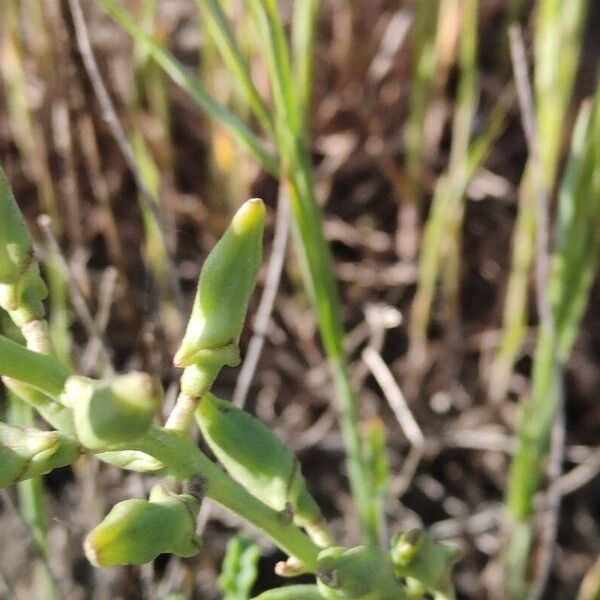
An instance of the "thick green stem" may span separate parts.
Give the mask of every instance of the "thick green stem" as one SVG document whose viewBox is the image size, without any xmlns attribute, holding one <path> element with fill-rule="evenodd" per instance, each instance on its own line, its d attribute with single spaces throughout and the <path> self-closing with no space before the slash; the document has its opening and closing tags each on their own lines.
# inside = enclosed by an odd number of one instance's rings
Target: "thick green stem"
<svg viewBox="0 0 600 600">
<path fill-rule="evenodd" d="M 195 446 L 188 436 L 179 432 L 156 428 L 152 428 L 148 435 L 136 442 L 124 445 L 129 449 L 138 450 L 153 456 L 165 464 L 167 471 L 181 481 L 193 477 L 200 477 L 206 480 L 205 495 L 254 525 L 274 541 L 278 547 L 299 560 L 308 572 L 315 572 L 317 556 L 320 550 L 299 528 L 285 522 L 283 515 L 269 508 L 253 496 L 221 470 Z"/>
</svg>

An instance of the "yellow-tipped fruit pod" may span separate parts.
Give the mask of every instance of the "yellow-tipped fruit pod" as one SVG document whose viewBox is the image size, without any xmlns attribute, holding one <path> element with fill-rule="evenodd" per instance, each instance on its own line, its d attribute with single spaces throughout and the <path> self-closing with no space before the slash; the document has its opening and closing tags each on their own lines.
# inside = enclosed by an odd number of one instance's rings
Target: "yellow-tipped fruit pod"
<svg viewBox="0 0 600 600">
<path fill-rule="evenodd" d="M 407 579 L 409 587 L 419 587 L 431 592 L 447 594 L 452 590 L 451 573 L 452 567 L 458 558 L 458 549 L 436 542 L 426 531 L 419 529 L 414 529 L 394 535 L 390 548 L 390 555 L 396 576 Z"/>
<path fill-rule="evenodd" d="M 249 300 L 255 286 L 262 257 L 262 241 L 265 217 L 265 207 L 261 199 L 251 199 L 244 203 L 234 216 L 227 230 L 207 257 L 200 274 L 192 313 L 181 345 L 174 358 L 174 364 L 179 367 L 186 367 L 194 364 L 202 351 L 213 350 L 230 345 L 237 345 L 246 315 Z"/>
<path fill-rule="evenodd" d="M 91 449 L 102 449 L 121 442 L 132 440 L 146 433 L 152 423 L 153 418 L 161 405 L 163 394 L 162 389 L 158 381 L 147 373 L 134 372 L 117 376 L 111 380 L 97 381 L 79 376 L 70 376 L 65 385 L 65 391 L 61 399 L 73 411 L 76 435 L 84 446 Z"/>
<path fill-rule="evenodd" d="M 0 488 L 6 487 L 16 482 L 45 474 L 55 469 L 72 463 L 79 457 L 80 451 L 76 443 L 55 431 L 42 431 L 32 428 L 22 428 L 0 423 Z"/>
<path fill-rule="evenodd" d="M 160 483 L 152 489 L 149 500 L 132 499 L 117 503 L 102 522 L 89 533 L 84 544 L 85 553 L 89 561 L 96 566 L 107 567 L 122 565 L 138 565 L 148 563 L 161 554 L 168 553 L 190 558 L 199 552 L 201 541 L 196 532 L 196 521 L 200 507 L 200 500 L 190 494 L 176 494 Z"/>
<path fill-rule="evenodd" d="M 261 501 L 277 511 L 292 511 L 295 523 L 301 526 L 316 525 L 322 521 L 321 510 L 308 491 L 298 461 L 292 452 L 286 448 L 279 438 L 260 421 L 231 403 L 222 400 L 208 393 L 202 400 L 196 412 L 196 418 L 205 440 L 215 455 L 230 475 Z"/>
<path fill-rule="evenodd" d="M 317 582 L 319 591 L 325 600 L 403 600 L 408 597 L 402 584 L 395 576 L 389 557 L 375 547 L 360 546 L 352 549 L 348 549 L 333 546 L 320 552 L 317 562 Z"/>
</svg>

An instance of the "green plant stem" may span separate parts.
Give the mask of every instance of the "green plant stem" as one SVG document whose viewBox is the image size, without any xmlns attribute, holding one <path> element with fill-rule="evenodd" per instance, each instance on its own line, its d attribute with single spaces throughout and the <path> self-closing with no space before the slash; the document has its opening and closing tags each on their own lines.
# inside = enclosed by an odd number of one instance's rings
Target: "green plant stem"
<svg viewBox="0 0 600 600">
<path fill-rule="evenodd" d="M 315 572 L 317 556 L 320 550 L 303 532 L 294 525 L 286 524 L 283 515 L 269 508 L 253 496 L 221 470 L 199 450 L 187 435 L 177 432 L 154 427 L 149 433 L 138 441 L 124 445 L 123 449 L 138 450 L 153 456 L 165 464 L 168 472 L 178 479 L 183 480 L 195 477 L 200 477 L 206 479 L 206 496 L 242 517 L 258 528 L 269 537 L 283 550 L 300 561 L 308 572 Z"/>
<path fill-rule="evenodd" d="M 558 0 L 540 0 L 536 7 L 534 47 L 534 67 L 535 108 L 544 184 L 547 194 L 551 194 L 555 183 L 557 167 L 561 152 L 564 127 L 575 78 L 579 63 L 582 24 L 587 10 L 588 0 L 573 0 L 569 2 Z M 498 401 L 505 397 L 512 369 L 525 336 L 528 287 L 536 232 L 536 221 L 531 188 L 531 166 L 527 165 L 521 183 L 519 199 L 519 212 L 513 239 L 513 253 L 502 324 L 503 333 L 497 357 L 493 366 L 489 389 L 491 400 Z"/>
</svg>

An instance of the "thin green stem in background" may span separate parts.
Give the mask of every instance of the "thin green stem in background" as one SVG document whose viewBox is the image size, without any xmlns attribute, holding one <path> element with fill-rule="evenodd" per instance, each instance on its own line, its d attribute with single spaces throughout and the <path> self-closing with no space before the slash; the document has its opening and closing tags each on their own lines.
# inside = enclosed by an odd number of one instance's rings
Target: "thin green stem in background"
<svg viewBox="0 0 600 600">
<path fill-rule="evenodd" d="M 507 493 L 507 505 L 513 526 L 506 555 L 511 597 L 519 599 L 527 596 L 526 571 L 533 538 L 534 496 L 541 483 L 552 429 L 557 411 L 562 403 L 562 373 L 571 351 L 589 295 L 590 288 L 599 263 L 600 251 L 600 171 L 597 166 L 600 160 L 600 87 L 593 104 L 582 107 L 573 134 L 570 157 L 559 193 L 557 232 L 557 247 L 553 257 L 552 271 L 547 291 L 556 330 L 550 333 L 544 324 L 539 331 L 533 366 L 531 397 L 524 402 L 517 432 L 517 447 L 510 470 Z"/>
<path fill-rule="evenodd" d="M 583 23 L 587 10 L 588 0 L 573 0 L 567 3 L 560 0 L 541 0 L 537 3 L 534 36 L 534 75 L 535 109 L 539 132 L 541 162 L 546 193 L 551 195 L 555 185 L 557 165 L 560 157 L 566 119 L 579 62 Z M 493 401 L 500 401 L 506 394 L 510 380 L 510 374 L 523 342 L 526 330 L 529 276 L 533 259 L 536 222 L 532 193 L 531 170 L 529 164 L 524 172 L 519 191 L 519 212 L 513 238 L 513 254 L 504 307 L 502 327 L 502 338 L 490 378 L 489 395 Z"/>
<path fill-rule="evenodd" d="M 153 427 L 148 434 L 133 442 L 110 448 L 111 451 L 140 451 L 155 457 L 165 465 L 166 472 L 182 480 L 192 477 L 206 478 L 206 495 L 257 527 L 267 535 L 282 549 L 298 559 L 308 572 L 314 572 L 319 548 L 298 528 L 285 522 L 280 513 L 269 508 L 258 500 L 220 469 L 201 452 L 186 434 Z M 60 396 L 70 372 L 51 357 L 33 352 L 0 335 L 0 376 L 8 376 L 40 390 L 56 400 Z"/>
<path fill-rule="evenodd" d="M 343 329 L 341 319 L 341 310 L 329 247 L 323 235 L 323 218 L 315 196 L 312 167 L 306 143 L 301 111 L 292 81 L 292 67 L 282 24 L 274 1 L 248 0 L 263 43 L 266 63 L 269 68 L 277 117 L 276 121 L 277 143 L 281 158 L 282 170 L 294 219 L 297 247 L 303 269 L 304 281 L 315 306 L 321 335 L 332 373 L 339 403 L 341 428 L 347 455 L 347 465 L 351 488 L 363 531 L 370 543 L 377 544 L 380 525 L 380 514 L 376 494 L 372 493 L 360 444 L 358 407 L 350 384 L 347 360 L 343 346 Z"/>
<path fill-rule="evenodd" d="M 463 34 L 461 38 L 460 57 L 461 70 L 452 130 L 453 134 L 448 169 L 439 178 L 436 185 L 429 216 L 425 226 L 419 260 L 419 273 L 416 293 L 413 302 L 411 325 L 411 351 L 418 357 L 422 357 L 425 345 L 437 283 L 444 265 L 448 276 L 444 279 L 447 295 L 452 306 L 451 314 L 456 321 L 458 298 L 458 265 L 449 264 L 460 258 L 460 241 L 466 200 L 465 195 L 469 184 L 488 156 L 495 142 L 504 130 L 507 113 L 512 103 L 514 93 L 510 88 L 500 97 L 491 112 L 484 128 L 474 139 L 470 139 L 478 100 L 478 88 L 476 76 L 477 40 L 477 2 L 470 0 L 463 5 Z"/>
<path fill-rule="evenodd" d="M 112 18 L 139 43 L 145 44 L 154 59 L 180 87 L 184 89 L 210 116 L 222 124 L 236 140 L 258 159 L 263 168 L 274 176 L 278 175 L 278 163 L 276 159 L 263 145 L 253 132 L 235 115 L 211 97 L 195 78 L 188 74 L 180 63 L 151 37 L 147 35 L 126 10 L 115 0 L 96 0 Z"/>
</svg>

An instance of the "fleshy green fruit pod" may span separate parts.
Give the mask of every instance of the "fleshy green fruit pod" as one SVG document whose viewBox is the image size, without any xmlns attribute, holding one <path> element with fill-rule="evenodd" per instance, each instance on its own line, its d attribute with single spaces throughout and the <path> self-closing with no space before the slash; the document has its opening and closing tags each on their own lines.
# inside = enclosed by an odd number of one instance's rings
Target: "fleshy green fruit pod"
<svg viewBox="0 0 600 600">
<path fill-rule="evenodd" d="M 9 183 L 3 171 L 0 166 L 0 284 L 14 284 L 26 269 L 32 259 L 32 242 L 27 226 L 12 193 Z"/>
<path fill-rule="evenodd" d="M 0 423 L 0 487 L 5 487 L 19 481 L 46 474 L 56 468 L 71 464 L 79 457 L 80 452 L 76 443 L 55 431 L 42 431 L 31 428 L 21 428 Z"/>
<path fill-rule="evenodd" d="M 174 493 L 164 486 L 159 484 L 153 488 L 148 501 L 140 499 L 131 499 L 118 503 L 98 526 L 91 531 L 86 538 L 84 545 L 86 555 L 89 561 L 96 566 L 105 567 L 120 565 L 138 565 L 150 562 L 160 554 L 169 553 L 188 558 L 197 554 L 201 545 L 200 539 L 196 534 L 196 521 L 200 506 L 200 501 L 192 495 Z"/>
<path fill-rule="evenodd" d="M 408 584 L 418 585 L 427 591 L 447 594 L 452 590 L 451 575 L 451 570 L 458 557 L 458 550 L 449 546 L 437 542 L 425 531 L 417 529 L 397 534 L 392 540 L 390 548 L 390 555 L 396 576 L 415 581 Z"/>
<path fill-rule="evenodd" d="M 194 363 L 199 352 L 223 347 L 231 344 L 236 345 L 242 329 L 246 314 L 249 300 L 256 283 L 262 255 L 262 243 L 265 215 L 265 207 L 261 199 L 251 199 L 244 203 L 234 216 L 230 225 L 222 237 L 210 253 L 202 267 L 191 317 L 181 345 L 174 358 L 175 366 L 185 367 Z"/>
<path fill-rule="evenodd" d="M 229 474 L 260 500 L 277 511 L 292 510 L 296 524 L 301 525 L 319 522 L 321 518 L 321 511 L 308 491 L 297 460 L 293 453 L 285 447 L 281 440 L 260 421 L 231 403 L 222 400 L 208 393 L 202 400 L 196 412 L 196 419 L 206 442 Z"/>
<path fill-rule="evenodd" d="M 111 380 L 97 381 L 79 376 L 72 376 L 66 381 L 62 402 L 73 410 L 76 434 L 82 444 L 91 449 L 101 449 L 117 443 L 132 440 L 144 434 L 149 428 L 162 402 L 162 389 L 158 381 L 146 373 L 134 372 L 117 376 Z"/>
<path fill-rule="evenodd" d="M 395 576 L 389 557 L 375 547 L 360 546 L 349 550 L 341 547 L 331 547 L 324 550 L 320 553 L 317 562 L 317 580 L 319 592 L 325 600 L 404 600 L 407 596 L 403 585 Z"/>
<path fill-rule="evenodd" d="M 323 600 L 323 596 L 320 594 L 316 585 L 293 585 L 285 587 L 269 590 L 253 598 L 252 600 Z"/>
</svg>

